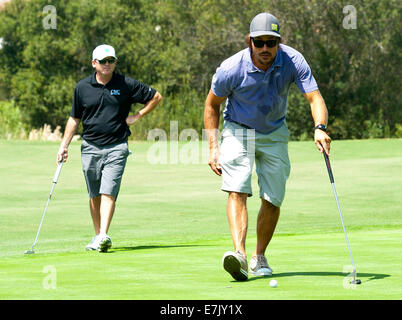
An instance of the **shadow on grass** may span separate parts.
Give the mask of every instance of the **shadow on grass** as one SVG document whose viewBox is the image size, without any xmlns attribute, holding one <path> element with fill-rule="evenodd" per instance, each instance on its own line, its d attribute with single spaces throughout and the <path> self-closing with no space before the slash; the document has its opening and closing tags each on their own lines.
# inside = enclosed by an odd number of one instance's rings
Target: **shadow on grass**
<svg viewBox="0 0 402 320">
<path fill-rule="evenodd" d="M 339 277 L 343 278 L 347 277 L 351 277 L 349 274 L 340 272 L 285 272 L 283 273 L 275 273 L 271 276 L 263 277 L 253 277 L 248 279 L 248 281 L 253 281 L 261 279 L 272 278 L 290 277 L 294 276 L 298 276 L 321 277 L 328 277 L 326 276 L 335 277 Z M 361 273 L 357 272 L 357 278 L 365 282 L 382 279 L 392 276 L 388 274 L 365 273 Z"/>
<path fill-rule="evenodd" d="M 119 251 L 132 251 L 139 250 L 156 249 L 175 248 L 197 247 L 205 247 L 205 245 L 146 245 L 144 246 L 136 246 L 118 247 L 114 247 L 107 252 L 110 253 L 111 253 Z"/>
</svg>

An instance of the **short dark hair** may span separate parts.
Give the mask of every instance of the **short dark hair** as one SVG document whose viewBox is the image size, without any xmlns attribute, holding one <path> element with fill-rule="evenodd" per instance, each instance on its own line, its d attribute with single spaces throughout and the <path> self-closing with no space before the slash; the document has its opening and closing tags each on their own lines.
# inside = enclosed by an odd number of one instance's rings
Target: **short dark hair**
<svg viewBox="0 0 402 320">
<path fill-rule="evenodd" d="M 251 39 L 250 34 L 247 34 L 245 37 L 245 42 L 246 46 L 251 47 Z"/>
</svg>

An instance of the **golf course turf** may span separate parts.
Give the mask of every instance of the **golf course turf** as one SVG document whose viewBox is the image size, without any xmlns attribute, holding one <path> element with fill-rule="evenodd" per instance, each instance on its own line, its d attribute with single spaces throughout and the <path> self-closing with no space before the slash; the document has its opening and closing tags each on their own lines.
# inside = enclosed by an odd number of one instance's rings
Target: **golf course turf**
<svg viewBox="0 0 402 320">
<path fill-rule="evenodd" d="M 80 142 L 73 143 L 50 202 L 34 254 L 24 256 L 24 251 L 31 248 L 49 194 L 56 165 L 58 143 L 0 140 L 0 235 L 0 300 L 48 299 L 193 300 L 201 299 L 244 300 L 306 299 L 311 300 L 392 300 L 401 298 L 402 281 L 401 260 L 402 226 L 402 139 L 385 140 L 333 141 L 330 159 L 340 203 L 358 275 L 362 282 L 359 286 L 350 286 L 351 263 L 335 200 L 323 158 L 312 142 L 289 142 L 289 151 L 292 167 L 285 198 L 276 232 L 267 250 L 267 258 L 274 272 L 273 277 L 261 278 L 250 276 L 247 282 L 236 282 L 222 269 L 221 258 L 225 251 L 233 249 L 225 210 L 227 194 L 220 190 L 220 178 L 213 173 L 206 163 L 185 164 L 181 163 L 151 164 L 148 157 L 152 142 L 129 142 L 133 154 L 129 157 L 109 234 L 113 241 L 113 246 L 108 253 L 86 252 L 84 248 L 94 235 L 88 205 L 88 198 L 80 161 Z M 260 203 L 256 175 L 253 179 L 253 197 L 248 198 L 249 223 L 247 251 L 249 260 L 256 244 L 255 223 Z M 275 288 L 269 287 L 269 279 L 276 279 L 279 285 Z M 179 150 L 187 145 L 179 142 Z"/>
</svg>

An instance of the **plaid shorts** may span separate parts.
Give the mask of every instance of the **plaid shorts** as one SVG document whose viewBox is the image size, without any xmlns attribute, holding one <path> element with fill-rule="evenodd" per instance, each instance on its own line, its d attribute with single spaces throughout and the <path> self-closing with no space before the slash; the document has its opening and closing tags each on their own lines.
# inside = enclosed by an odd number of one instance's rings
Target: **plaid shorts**
<svg viewBox="0 0 402 320">
<path fill-rule="evenodd" d="M 256 163 L 256 170 L 260 192 L 260 197 L 268 201 L 274 205 L 280 207 L 284 199 L 286 182 L 290 173 L 290 163 L 288 155 L 288 146 L 289 132 L 285 124 L 270 134 L 262 134 L 233 122 L 225 121 L 223 127 L 219 161 L 222 168 L 222 191 L 245 193 L 252 197 L 252 191 L 251 180 L 254 162 Z"/>
<path fill-rule="evenodd" d="M 82 167 L 86 182 L 88 193 L 90 198 L 94 198 L 102 194 L 112 195 L 116 200 L 119 192 L 122 178 L 126 163 L 127 157 L 129 154 L 127 142 L 120 143 L 103 146 L 99 146 L 83 140 L 81 147 L 81 151 Z"/>
</svg>

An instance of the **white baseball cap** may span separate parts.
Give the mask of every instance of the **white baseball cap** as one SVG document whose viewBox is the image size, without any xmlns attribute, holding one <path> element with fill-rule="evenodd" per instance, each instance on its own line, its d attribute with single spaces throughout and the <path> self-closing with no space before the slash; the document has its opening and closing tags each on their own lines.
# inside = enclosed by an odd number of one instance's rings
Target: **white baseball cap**
<svg viewBox="0 0 402 320">
<path fill-rule="evenodd" d="M 92 59 L 93 60 L 101 60 L 107 57 L 113 57 L 117 59 L 114 48 L 112 46 L 104 44 L 98 46 L 93 50 Z"/>
</svg>

